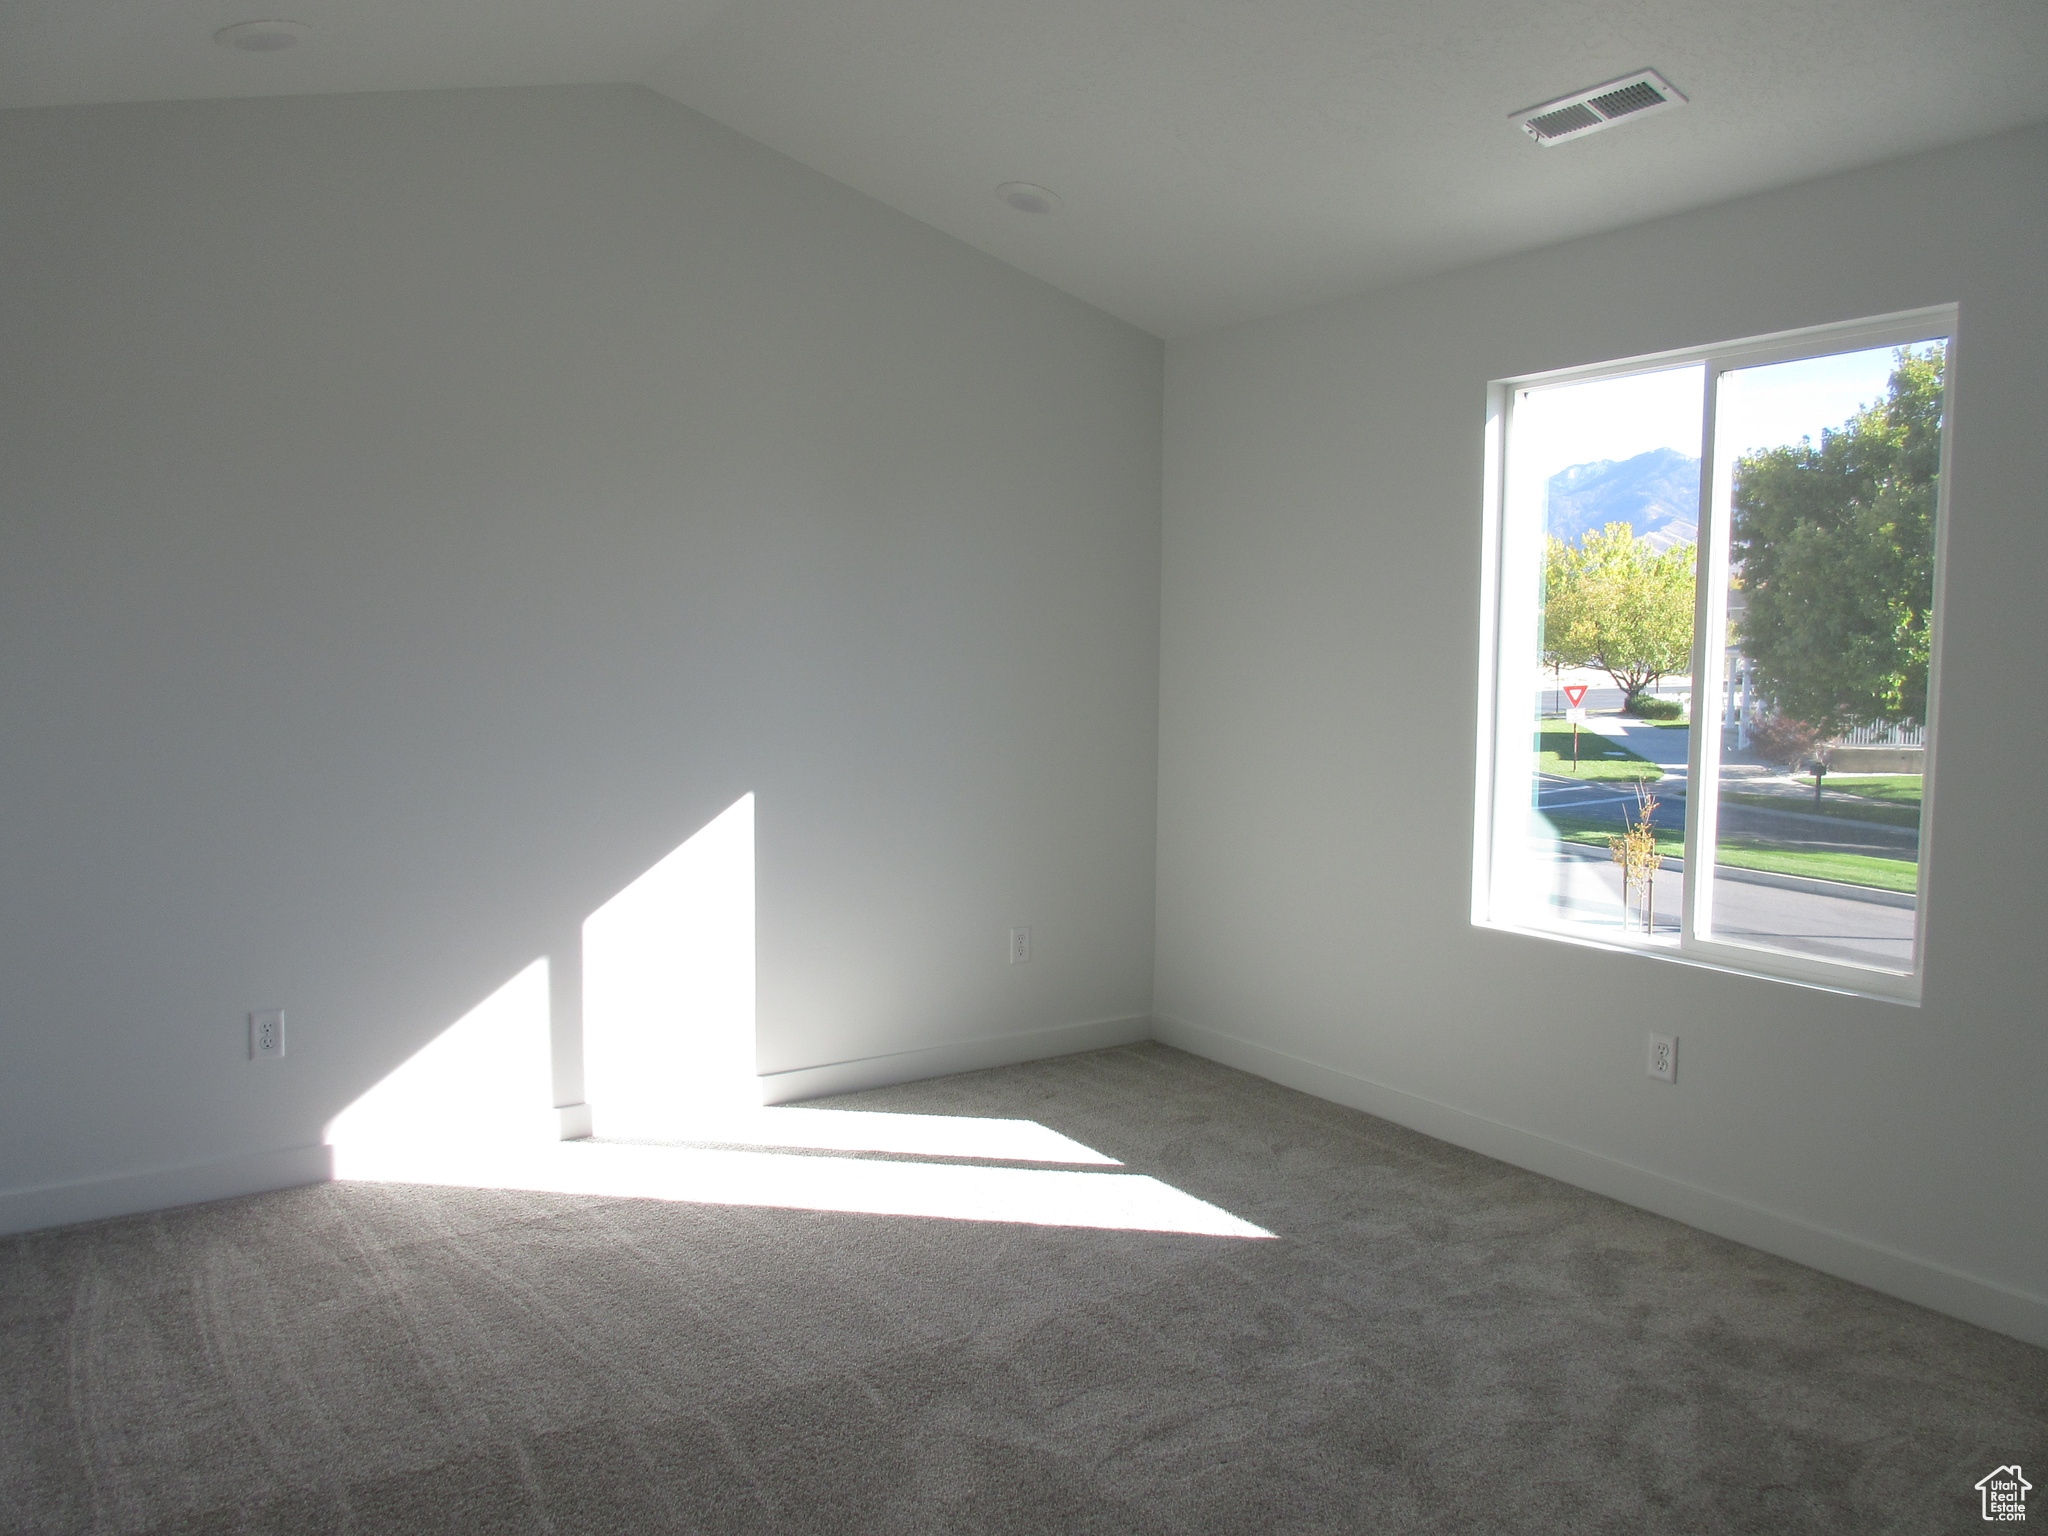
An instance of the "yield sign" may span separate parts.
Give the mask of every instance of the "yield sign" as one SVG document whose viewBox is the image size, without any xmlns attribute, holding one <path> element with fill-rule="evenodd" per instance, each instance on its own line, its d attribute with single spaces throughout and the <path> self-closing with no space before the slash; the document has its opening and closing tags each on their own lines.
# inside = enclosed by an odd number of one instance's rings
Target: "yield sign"
<svg viewBox="0 0 2048 1536">
<path fill-rule="evenodd" d="M 1588 689 L 1588 685 L 1566 685 L 1563 690 L 1572 708 L 1582 707 Z"/>
</svg>

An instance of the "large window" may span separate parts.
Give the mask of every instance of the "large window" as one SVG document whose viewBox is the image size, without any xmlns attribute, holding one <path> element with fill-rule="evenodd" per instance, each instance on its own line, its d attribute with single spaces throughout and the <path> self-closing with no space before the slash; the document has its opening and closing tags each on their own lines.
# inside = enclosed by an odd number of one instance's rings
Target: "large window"
<svg viewBox="0 0 2048 1536">
<path fill-rule="evenodd" d="M 1938 569 L 1953 311 L 1943 310 L 1496 385 L 1489 495 L 1488 632 L 1475 913 L 1480 921 L 1911 1001 L 1919 994 L 1934 742 Z"/>
</svg>

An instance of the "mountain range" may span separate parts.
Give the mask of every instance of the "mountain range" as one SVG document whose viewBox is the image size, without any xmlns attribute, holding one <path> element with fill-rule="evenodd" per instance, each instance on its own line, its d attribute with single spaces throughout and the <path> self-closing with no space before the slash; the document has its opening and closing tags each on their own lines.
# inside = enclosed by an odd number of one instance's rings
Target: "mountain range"
<svg viewBox="0 0 2048 1536">
<path fill-rule="evenodd" d="M 1547 481 L 1545 525 L 1548 533 L 1572 545 L 1611 522 L 1630 523 L 1636 536 L 1661 551 L 1697 538 L 1700 460 L 1667 446 L 1620 461 L 1606 460 L 1570 466 Z"/>
</svg>

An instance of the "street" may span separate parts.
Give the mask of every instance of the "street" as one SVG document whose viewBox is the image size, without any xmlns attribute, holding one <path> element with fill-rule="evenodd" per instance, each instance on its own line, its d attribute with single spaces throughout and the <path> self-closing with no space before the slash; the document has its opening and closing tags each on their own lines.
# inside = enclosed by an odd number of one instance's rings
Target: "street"
<svg viewBox="0 0 2048 1536">
<path fill-rule="evenodd" d="M 1915 829 L 1813 814 L 1806 808 L 1806 792 L 1785 795 L 1786 809 L 1755 807 L 1723 801 L 1718 820 L 1723 835 L 1766 840 L 1787 850 L 1852 853 L 1896 858 L 1916 852 L 1919 838 Z M 1653 820 L 1657 828 L 1683 832 L 1685 817 L 1690 730 L 1611 718 L 1590 720 L 1584 729 L 1612 740 L 1664 769 L 1664 778 L 1652 787 L 1660 802 Z M 1538 774 L 1535 778 L 1535 805 L 1539 811 L 1614 821 L 1617 828 L 1636 817 L 1635 786 L 1625 781 L 1578 779 L 1568 775 Z M 1760 769 L 1739 764 L 1743 778 L 1724 777 L 1723 790 L 1758 791 L 1784 787 L 1781 779 L 1756 777 Z"/>
<path fill-rule="evenodd" d="M 1721 869 L 1715 881 L 1712 937 L 1725 941 L 1902 970 L 1911 967 L 1916 914 L 1911 898 L 1832 882 L 1775 882 L 1741 870 Z M 1602 849 L 1546 837 L 1549 815 L 1610 822 L 1617 833 L 1637 816 L 1636 786 L 1627 782 L 1538 773 L 1534 779 L 1531 876 L 1540 898 L 1559 919 L 1620 936 L 1623 931 L 1621 872 Z M 1909 860 L 1917 856 L 1917 829 L 1813 813 L 1806 792 L 1760 766 L 1738 764 L 1723 790 L 1781 797 L 1784 809 L 1723 801 L 1719 809 L 1719 833 L 1791 852 L 1836 853 Z M 1652 821 L 1659 829 L 1683 834 L 1690 730 L 1610 717 L 1590 719 L 1583 729 L 1621 744 L 1666 771 L 1653 789 L 1659 802 Z M 1653 901 L 1658 933 L 1677 934 L 1682 904 L 1682 861 L 1671 860 L 1654 876 Z"/>
<path fill-rule="evenodd" d="M 1715 882 L 1713 939 L 1906 971 L 1911 967 L 1916 912 L 1911 906 L 1895 906 L 1856 897 L 1777 888 L 1745 881 L 1738 872 L 1726 872 Z M 1621 910 L 1621 869 L 1600 851 L 1569 845 L 1539 845 L 1532 850 L 1533 876 L 1547 893 L 1547 905 L 1571 926 L 1590 928 L 1604 936 L 1621 937 L 1626 931 Z M 1682 906 L 1682 874 L 1666 866 L 1654 875 L 1653 904 L 1658 934 L 1676 935 Z"/>
</svg>

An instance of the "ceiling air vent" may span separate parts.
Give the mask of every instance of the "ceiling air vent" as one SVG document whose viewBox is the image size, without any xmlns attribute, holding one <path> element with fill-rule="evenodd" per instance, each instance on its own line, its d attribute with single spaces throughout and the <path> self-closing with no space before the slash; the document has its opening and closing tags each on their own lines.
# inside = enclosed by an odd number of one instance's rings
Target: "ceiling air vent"
<svg viewBox="0 0 2048 1536">
<path fill-rule="evenodd" d="M 1511 115 L 1513 119 L 1536 143 L 1547 147 L 1602 130 L 1622 120 L 1642 117 L 1684 105 L 1687 99 L 1654 71 L 1644 70 Z"/>
</svg>

